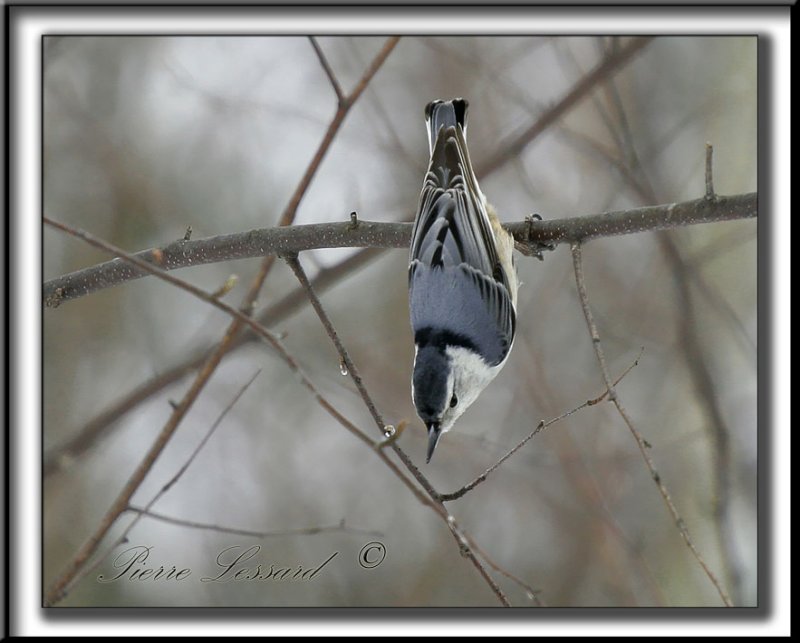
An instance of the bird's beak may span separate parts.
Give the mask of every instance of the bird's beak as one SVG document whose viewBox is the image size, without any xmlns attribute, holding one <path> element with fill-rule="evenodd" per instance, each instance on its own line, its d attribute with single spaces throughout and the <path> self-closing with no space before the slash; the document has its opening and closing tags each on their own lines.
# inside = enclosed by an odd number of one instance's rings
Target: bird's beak
<svg viewBox="0 0 800 643">
<path fill-rule="evenodd" d="M 441 435 L 440 423 L 436 422 L 432 422 L 427 424 L 429 438 L 426 463 L 429 463 Z"/>
</svg>

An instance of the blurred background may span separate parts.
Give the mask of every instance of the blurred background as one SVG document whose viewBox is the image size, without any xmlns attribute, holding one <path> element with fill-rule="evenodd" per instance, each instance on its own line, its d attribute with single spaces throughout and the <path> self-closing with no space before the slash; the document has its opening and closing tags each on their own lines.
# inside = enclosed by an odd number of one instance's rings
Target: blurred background
<svg viewBox="0 0 800 643">
<path fill-rule="evenodd" d="M 413 217 L 428 155 L 422 108 L 430 99 L 463 96 L 470 101 L 469 145 L 476 167 L 499 157 L 480 185 L 507 222 L 535 212 L 547 220 L 694 199 L 704 194 L 705 143 L 713 143 L 715 191 L 728 196 L 757 190 L 756 38 L 734 37 L 659 37 L 517 154 L 503 154 L 509 143 L 627 39 L 583 37 L 403 37 L 350 111 L 300 205 L 295 223 L 345 221 L 355 209 L 363 220 L 398 221 Z M 136 494 L 134 504 L 144 506 L 183 465 L 219 415 L 257 370 L 259 374 L 179 480 L 151 509 L 165 517 L 224 528 L 215 530 L 144 517 L 121 544 L 70 592 L 63 606 L 496 606 L 497 599 L 456 545 L 445 524 L 409 492 L 382 462 L 331 418 L 265 344 L 251 340 L 227 356 Z M 303 37 L 45 37 L 44 48 L 44 211 L 47 216 L 86 230 L 130 251 L 165 245 L 192 227 L 194 239 L 275 225 L 336 112 L 336 98 L 309 40 Z M 756 361 L 756 221 L 747 220 L 596 240 L 583 247 L 587 289 L 613 377 L 641 360 L 617 387 L 699 551 L 738 605 L 756 605 Z M 549 606 L 718 606 L 721 598 L 685 545 L 624 422 L 609 403 L 578 411 L 535 437 L 482 485 L 448 506 L 460 525 L 499 566 L 525 582 Z M 330 276 L 322 301 L 387 422 L 409 421 L 398 442 L 440 492 L 450 492 L 473 480 L 538 425 L 602 394 L 604 387 L 578 300 L 569 248 L 561 245 L 541 261 L 517 255 L 521 282 L 516 345 L 504 370 L 439 445 L 431 465 L 424 465 L 426 435 L 410 400 L 413 343 L 407 310 L 407 252 L 377 251 L 351 267 L 354 250 L 316 250 L 300 255 L 309 276 Z M 156 279 L 146 278 L 44 310 L 44 583 L 47 588 L 96 527 L 192 382 L 191 368 L 108 423 L 75 454 L 62 450 L 102 414 L 146 383 L 179 370 L 218 343 L 230 321 L 223 313 Z M 380 437 L 312 309 L 301 304 L 272 317 L 270 325 L 328 400 L 369 435 Z M 378 37 L 321 37 L 317 41 L 345 92 L 351 91 L 386 40 Z M 243 567 L 310 569 L 334 557 L 312 580 L 201 582 L 222 572 L 217 556 L 262 547 Z M 44 280 L 108 259 L 81 242 L 44 227 Z M 234 273 L 240 281 L 224 300 L 238 306 L 258 268 L 258 258 L 180 270 L 174 274 L 212 292 Z M 152 547 L 145 566 L 193 570 L 185 581 L 97 581 L 97 575 L 115 576 L 114 559 L 131 546 Z M 277 261 L 258 300 L 258 314 L 293 292 L 298 284 L 284 263 Z M 514 605 L 532 605 L 524 587 L 491 571 Z M 358 563 L 366 544 L 376 541 L 384 546 L 385 560 L 370 570 Z M 104 553 L 135 515 L 126 512 L 101 549 Z M 276 533 L 262 537 L 232 533 L 227 528 Z"/>
</svg>

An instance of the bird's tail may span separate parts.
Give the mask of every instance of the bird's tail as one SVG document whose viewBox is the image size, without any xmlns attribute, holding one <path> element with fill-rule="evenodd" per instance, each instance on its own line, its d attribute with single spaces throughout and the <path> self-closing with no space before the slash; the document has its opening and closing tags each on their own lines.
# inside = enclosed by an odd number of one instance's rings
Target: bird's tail
<svg viewBox="0 0 800 643">
<path fill-rule="evenodd" d="M 431 102 L 426 106 L 425 111 L 426 120 L 429 130 L 429 146 L 432 154 L 438 133 L 441 128 L 455 127 L 460 124 L 465 140 L 466 138 L 468 101 L 462 98 L 456 98 L 449 101 L 435 100 Z"/>
</svg>

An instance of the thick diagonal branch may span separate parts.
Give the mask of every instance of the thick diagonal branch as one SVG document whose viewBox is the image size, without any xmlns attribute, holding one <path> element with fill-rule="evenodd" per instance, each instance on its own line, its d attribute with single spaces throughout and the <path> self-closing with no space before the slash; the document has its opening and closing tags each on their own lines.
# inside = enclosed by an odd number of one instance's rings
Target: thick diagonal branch
<svg viewBox="0 0 800 643">
<path fill-rule="evenodd" d="M 180 268 L 245 258 L 262 257 L 277 254 L 289 256 L 310 249 L 352 247 L 403 248 L 409 245 L 413 223 L 384 223 L 359 220 L 356 225 L 349 222 L 274 227 L 192 241 L 180 240 L 163 247 L 143 251 L 133 255 L 168 271 Z M 524 221 L 505 225 L 518 243 L 535 249 L 556 244 L 582 242 L 595 238 L 657 230 L 689 225 L 755 217 L 757 213 L 757 192 L 727 197 L 718 197 L 713 201 L 703 198 L 690 201 L 584 216 L 543 221 Z M 45 305 L 49 307 L 147 275 L 140 267 L 116 259 L 45 282 L 43 294 Z"/>
</svg>

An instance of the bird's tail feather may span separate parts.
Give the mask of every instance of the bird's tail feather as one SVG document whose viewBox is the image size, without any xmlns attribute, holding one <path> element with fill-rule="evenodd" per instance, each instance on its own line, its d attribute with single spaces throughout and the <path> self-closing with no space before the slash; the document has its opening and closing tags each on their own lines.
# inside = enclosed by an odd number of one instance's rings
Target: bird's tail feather
<svg viewBox="0 0 800 643">
<path fill-rule="evenodd" d="M 460 125 L 466 139 L 468 101 L 462 98 L 456 98 L 449 101 L 435 100 L 426 105 L 425 114 L 429 130 L 429 145 L 432 152 L 438 133 L 441 128 L 455 127 L 456 125 Z"/>
</svg>

